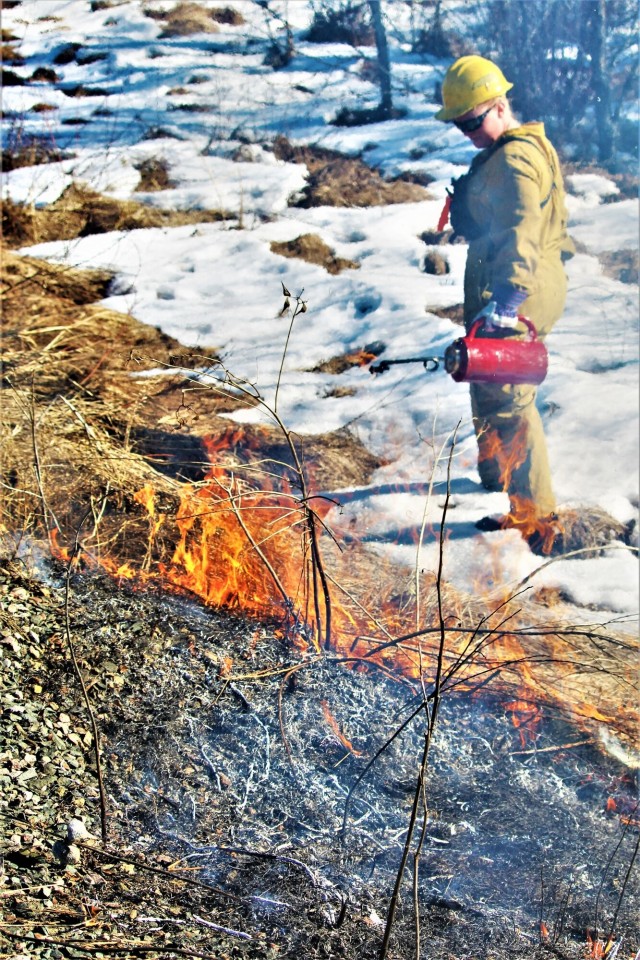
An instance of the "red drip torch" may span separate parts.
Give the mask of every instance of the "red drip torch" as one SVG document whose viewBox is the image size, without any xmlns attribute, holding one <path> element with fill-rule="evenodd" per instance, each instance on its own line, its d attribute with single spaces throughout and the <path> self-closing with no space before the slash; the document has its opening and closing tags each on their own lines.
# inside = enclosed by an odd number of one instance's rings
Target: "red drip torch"
<svg viewBox="0 0 640 960">
<path fill-rule="evenodd" d="M 476 334 L 485 324 L 485 319 L 481 317 L 473 323 L 465 337 L 456 340 L 446 348 L 444 357 L 426 356 L 392 359 L 383 359 L 370 366 L 371 374 L 381 374 L 396 364 L 421 363 L 428 372 L 435 372 L 443 361 L 446 370 L 456 382 L 483 382 L 501 384 L 540 384 L 546 377 L 548 366 L 548 356 L 544 344 L 538 338 L 535 326 L 528 318 L 520 315 L 517 320 L 527 327 L 528 337 L 523 340 L 481 337 Z"/>
<path fill-rule="evenodd" d="M 501 384 L 539 384 L 545 379 L 548 367 L 548 357 L 545 345 L 538 339 L 535 325 L 527 318 L 519 315 L 518 320 L 528 328 L 528 338 L 523 340 L 477 337 L 477 332 L 486 324 L 483 318 L 475 321 L 466 336 L 455 341 L 446 349 L 444 359 L 445 369 L 456 382 L 485 382 Z"/>
</svg>

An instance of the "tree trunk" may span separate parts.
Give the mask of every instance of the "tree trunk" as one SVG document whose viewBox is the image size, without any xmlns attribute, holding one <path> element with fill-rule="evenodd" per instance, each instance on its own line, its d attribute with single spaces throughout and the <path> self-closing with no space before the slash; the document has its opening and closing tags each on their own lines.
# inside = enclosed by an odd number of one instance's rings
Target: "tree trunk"
<svg viewBox="0 0 640 960">
<path fill-rule="evenodd" d="M 381 100 L 380 105 L 380 111 L 383 118 L 391 117 L 392 111 L 391 74 L 388 45 L 385 28 L 382 19 L 381 0 L 368 0 L 375 34 L 380 81 Z"/>
<path fill-rule="evenodd" d="M 598 140 L 598 158 L 600 162 L 605 162 L 612 158 L 614 146 L 614 128 L 611 116 L 611 104 L 610 89 L 607 77 L 606 35 L 606 0 L 598 0 L 594 7 L 591 35 L 591 52 L 593 68 L 593 85 L 596 98 L 595 109 Z"/>
</svg>

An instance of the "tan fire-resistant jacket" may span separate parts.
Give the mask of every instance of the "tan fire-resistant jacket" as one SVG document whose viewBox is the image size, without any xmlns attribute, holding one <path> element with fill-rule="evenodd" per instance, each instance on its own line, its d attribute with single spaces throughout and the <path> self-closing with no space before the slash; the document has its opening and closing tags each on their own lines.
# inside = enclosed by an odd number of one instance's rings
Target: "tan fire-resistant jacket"
<svg viewBox="0 0 640 960">
<path fill-rule="evenodd" d="M 465 318 L 468 326 L 477 313 L 485 306 L 497 284 L 508 283 L 524 289 L 529 295 L 518 311 L 533 320 L 540 335 L 545 336 L 562 313 L 566 295 L 566 278 L 562 262 L 573 255 L 574 248 L 566 230 L 567 218 L 563 180 L 556 151 L 546 137 L 543 123 L 528 123 L 509 131 L 498 143 L 478 154 L 471 165 L 467 201 L 468 212 L 481 232 L 480 238 L 470 241 L 465 274 Z"/>
</svg>

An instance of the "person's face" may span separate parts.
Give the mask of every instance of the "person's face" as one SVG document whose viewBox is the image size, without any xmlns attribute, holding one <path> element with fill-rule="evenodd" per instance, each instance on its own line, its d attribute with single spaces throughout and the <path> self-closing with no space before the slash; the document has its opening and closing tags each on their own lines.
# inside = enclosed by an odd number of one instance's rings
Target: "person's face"
<svg viewBox="0 0 640 960">
<path fill-rule="evenodd" d="M 506 128 L 504 102 L 499 101 L 491 105 L 481 104 L 459 117 L 455 119 L 454 123 L 460 130 L 473 144 L 478 149 L 489 147 L 501 137 Z M 477 121 L 481 121 L 478 126 Z"/>
</svg>

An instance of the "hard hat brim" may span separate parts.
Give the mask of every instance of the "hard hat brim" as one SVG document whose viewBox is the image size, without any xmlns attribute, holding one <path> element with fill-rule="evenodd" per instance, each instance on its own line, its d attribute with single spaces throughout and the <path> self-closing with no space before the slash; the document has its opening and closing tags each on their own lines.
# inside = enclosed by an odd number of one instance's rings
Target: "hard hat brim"
<svg viewBox="0 0 640 960">
<path fill-rule="evenodd" d="M 444 122 L 450 122 L 465 114 L 475 107 L 486 101 L 477 101 L 479 102 L 471 105 L 462 110 L 458 108 L 451 108 L 441 107 L 434 116 L 436 120 Z M 507 92 L 513 88 L 513 83 L 506 81 L 503 92 L 488 99 L 497 99 L 501 96 L 504 96 Z"/>
</svg>

